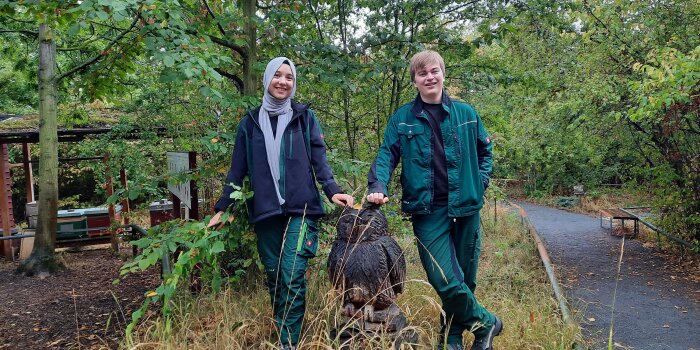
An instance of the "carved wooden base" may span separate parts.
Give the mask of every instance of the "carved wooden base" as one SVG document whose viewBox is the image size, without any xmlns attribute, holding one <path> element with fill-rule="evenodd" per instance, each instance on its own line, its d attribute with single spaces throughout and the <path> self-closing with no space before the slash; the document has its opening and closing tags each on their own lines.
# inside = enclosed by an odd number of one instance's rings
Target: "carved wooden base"
<svg viewBox="0 0 700 350">
<path fill-rule="evenodd" d="M 414 330 L 409 328 L 407 319 L 396 304 L 393 304 L 384 310 L 357 310 L 351 318 L 344 315 L 340 317 L 339 327 L 331 331 L 331 337 L 339 341 L 339 347 L 341 350 L 370 349 L 378 348 L 378 344 L 393 344 L 393 349 L 415 349 L 418 342 L 418 334 Z"/>
</svg>

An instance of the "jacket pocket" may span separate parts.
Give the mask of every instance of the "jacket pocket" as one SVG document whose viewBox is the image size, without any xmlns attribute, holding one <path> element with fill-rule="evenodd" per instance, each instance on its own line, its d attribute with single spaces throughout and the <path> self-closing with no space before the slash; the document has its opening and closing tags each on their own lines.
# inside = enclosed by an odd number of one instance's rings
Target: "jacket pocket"
<svg viewBox="0 0 700 350">
<path fill-rule="evenodd" d="M 400 138 L 402 150 L 402 157 L 407 159 L 422 158 L 425 154 L 423 147 L 429 147 L 429 142 L 426 142 L 425 137 L 425 127 L 421 124 L 398 123 L 398 133 Z"/>
</svg>

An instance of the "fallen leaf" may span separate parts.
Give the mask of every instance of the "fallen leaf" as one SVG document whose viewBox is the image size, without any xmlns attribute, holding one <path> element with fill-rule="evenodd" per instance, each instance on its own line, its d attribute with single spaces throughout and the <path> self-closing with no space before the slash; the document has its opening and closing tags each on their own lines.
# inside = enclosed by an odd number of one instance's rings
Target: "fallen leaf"
<svg viewBox="0 0 700 350">
<path fill-rule="evenodd" d="M 57 345 L 61 343 L 64 339 L 62 338 L 60 339 L 59 339 L 53 342 L 48 344 L 48 347 L 52 347 Z"/>
</svg>

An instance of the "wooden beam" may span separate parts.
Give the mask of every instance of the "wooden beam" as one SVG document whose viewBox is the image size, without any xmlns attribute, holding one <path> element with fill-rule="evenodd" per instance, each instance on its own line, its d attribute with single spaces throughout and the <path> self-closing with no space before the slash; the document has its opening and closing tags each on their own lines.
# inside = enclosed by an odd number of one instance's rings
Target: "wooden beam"
<svg viewBox="0 0 700 350">
<path fill-rule="evenodd" d="M 173 210 L 172 214 L 174 219 L 178 219 L 182 218 L 181 211 L 181 201 L 178 197 L 171 193 L 171 197 L 173 206 L 172 210 Z"/>
<path fill-rule="evenodd" d="M 109 165 L 109 154 L 106 153 L 103 158 L 103 160 L 105 167 L 105 173 L 106 181 L 105 185 L 106 195 L 110 198 L 114 192 L 113 179 Z M 118 245 L 116 233 L 116 230 L 111 230 L 110 235 L 111 247 L 114 252 L 118 252 Z M 115 222 L 116 218 L 114 205 L 110 203 L 108 206 L 108 214 L 110 223 Z"/>
<path fill-rule="evenodd" d="M 74 157 L 70 158 L 59 158 L 59 162 L 60 164 L 76 162 L 83 161 L 88 161 L 97 160 L 102 161 L 104 157 Z M 24 162 L 22 163 L 13 163 L 9 164 L 10 168 L 18 167 L 22 167 L 24 166 Z M 37 164 L 40 162 L 37 160 L 31 160 L 27 163 L 33 164 Z"/>
<path fill-rule="evenodd" d="M 199 220 L 199 210 L 198 191 L 197 184 L 195 180 L 190 181 L 191 206 L 189 218 L 195 220 Z M 197 168 L 196 159 L 197 152 L 188 152 L 189 160 L 189 171 Z"/>
<path fill-rule="evenodd" d="M 102 127 L 100 128 L 92 128 L 64 129 L 58 130 L 58 142 L 78 142 L 87 138 L 105 134 L 111 131 L 111 127 Z M 0 131 L 0 144 L 29 143 L 39 143 L 39 130 L 26 130 L 24 131 Z M 163 126 L 145 130 L 138 129 L 134 129 L 120 136 L 115 136 L 115 139 L 140 139 L 143 132 L 153 132 L 160 136 L 166 136 L 166 130 Z"/>
<path fill-rule="evenodd" d="M 130 211 L 129 196 L 122 200 L 122 207 L 121 224 L 125 225 L 129 224 L 129 219 L 128 214 Z M 120 181 L 123 189 L 128 192 L 128 184 L 126 171 L 123 165 L 120 170 Z"/>
<path fill-rule="evenodd" d="M 0 213 L 2 222 L 3 236 L 7 237 L 11 236 L 11 228 L 14 224 L 11 211 L 11 194 L 7 192 L 8 181 L 12 180 L 8 177 L 5 176 L 9 174 L 9 166 L 7 145 L 0 145 Z M 11 242 L 8 240 L 3 242 L 3 253 L 7 261 L 13 261 L 11 246 Z"/>
<path fill-rule="evenodd" d="M 25 182 L 27 203 L 33 202 L 35 200 L 33 182 L 33 175 L 32 170 L 31 157 L 28 143 L 22 143 L 23 157 L 23 166 L 25 177 Z"/>
</svg>

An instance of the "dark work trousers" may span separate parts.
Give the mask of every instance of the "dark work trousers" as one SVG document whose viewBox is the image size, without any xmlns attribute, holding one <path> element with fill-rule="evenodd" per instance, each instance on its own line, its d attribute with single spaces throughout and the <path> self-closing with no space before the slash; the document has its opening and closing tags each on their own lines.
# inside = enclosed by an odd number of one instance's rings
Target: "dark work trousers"
<svg viewBox="0 0 700 350">
<path fill-rule="evenodd" d="M 305 277 L 308 259 L 315 257 L 318 245 L 318 229 L 317 220 L 308 217 L 296 216 L 278 215 L 263 220 L 255 224 L 258 251 L 266 271 L 267 284 L 272 304 L 273 311 L 279 331 L 279 342 L 284 345 L 296 345 L 299 341 L 305 309 L 306 282 Z"/>
<path fill-rule="evenodd" d="M 413 227 L 421 260 L 429 282 L 434 288 L 441 299 L 445 317 L 441 317 L 441 342 L 449 344 L 462 344 L 462 333 L 466 330 L 471 331 L 476 335 L 485 334 L 495 321 L 494 316 L 478 303 L 474 295 L 480 250 L 480 220 L 479 213 L 464 217 L 448 217 L 447 206 L 434 208 L 431 214 L 413 215 Z"/>
</svg>

